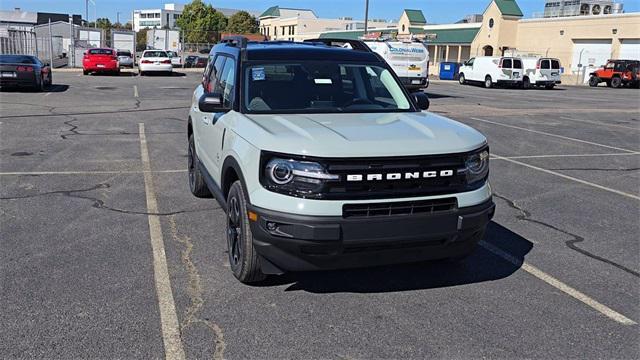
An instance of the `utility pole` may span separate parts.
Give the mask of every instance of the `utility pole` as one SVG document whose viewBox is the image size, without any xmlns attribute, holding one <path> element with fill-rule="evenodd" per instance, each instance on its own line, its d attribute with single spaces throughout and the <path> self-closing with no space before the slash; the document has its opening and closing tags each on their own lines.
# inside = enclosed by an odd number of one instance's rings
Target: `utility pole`
<svg viewBox="0 0 640 360">
<path fill-rule="evenodd" d="M 51 19 L 49 18 L 48 26 L 49 34 L 49 51 L 50 69 L 53 69 L 53 53 L 52 34 L 51 23 Z"/>
<path fill-rule="evenodd" d="M 366 0 L 365 3 L 365 14 L 364 35 L 366 36 L 368 32 L 368 20 L 369 4 L 369 0 Z"/>
<path fill-rule="evenodd" d="M 116 25 L 117 23 L 119 28 L 120 27 L 120 23 L 119 18 L 120 12 L 115 13 L 117 14 L 117 18 Z"/>
<path fill-rule="evenodd" d="M 87 26 L 89 21 L 88 14 L 88 4 L 89 0 L 85 0 L 85 21 L 87 22 Z"/>
</svg>

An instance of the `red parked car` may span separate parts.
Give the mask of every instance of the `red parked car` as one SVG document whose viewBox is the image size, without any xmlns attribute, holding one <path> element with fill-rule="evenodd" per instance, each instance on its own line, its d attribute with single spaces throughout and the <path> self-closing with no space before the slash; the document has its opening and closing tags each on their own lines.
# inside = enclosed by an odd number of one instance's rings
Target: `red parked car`
<svg viewBox="0 0 640 360">
<path fill-rule="evenodd" d="M 83 71 L 84 75 L 100 72 L 118 74 L 120 73 L 119 63 L 116 50 L 107 48 L 95 48 L 85 51 L 83 59 Z"/>
</svg>

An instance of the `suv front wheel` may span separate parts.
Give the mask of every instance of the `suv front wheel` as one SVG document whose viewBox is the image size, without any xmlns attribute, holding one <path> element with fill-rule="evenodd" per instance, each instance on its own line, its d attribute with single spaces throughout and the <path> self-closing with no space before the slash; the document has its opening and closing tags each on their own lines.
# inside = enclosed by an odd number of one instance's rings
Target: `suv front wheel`
<svg viewBox="0 0 640 360">
<path fill-rule="evenodd" d="M 194 135 L 190 134 L 188 142 L 188 172 L 189 186 L 190 190 L 194 196 L 202 198 L 207 198 L 212 196 L 204 180 L 204 178 L 201 172 L 200 167 L 199 161 L 197 156 L 195 148 Z"/>
<path fill-rule="evenodd" d="M 258 256 L 253 246 L 253 237 L 248 220 L 247 209 L 247 203 L 242 184 L 239 180 L 233 183 L 229 191 L 227 198 L 227 242 L 230 267 L 235 277 L 240 281 L 244 283 L 251 283 L 258 282 L 265 279 L 266 275 L 262 273 Z"/>
</svg>

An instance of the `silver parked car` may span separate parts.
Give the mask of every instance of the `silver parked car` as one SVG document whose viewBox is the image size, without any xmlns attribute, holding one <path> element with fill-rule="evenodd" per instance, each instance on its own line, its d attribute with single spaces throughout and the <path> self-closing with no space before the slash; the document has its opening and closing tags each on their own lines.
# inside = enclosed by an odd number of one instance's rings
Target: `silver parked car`
<svg viewBox="0 0 640 360">
<path fill-rule="evenodd" d="M 134 60 L 132 55 L 130 51 L 126 50 L 117 50 L 117 55 L 120 67 L 128 67 L 133 68 L 134 66 Z"/>
</svg>

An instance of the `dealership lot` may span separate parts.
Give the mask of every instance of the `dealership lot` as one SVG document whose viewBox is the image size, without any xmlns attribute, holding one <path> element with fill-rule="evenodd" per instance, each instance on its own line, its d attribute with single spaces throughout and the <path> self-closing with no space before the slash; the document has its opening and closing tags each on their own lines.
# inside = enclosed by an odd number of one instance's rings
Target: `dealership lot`
<svg viewBox="0 0 640 360">
<path fill-rule="evenodd" d="M 471 258 L 460 264 L 441 262 L 271 277 L 259 286 L 243 286 L 230 273 L 223 234 L 226 218 L 214 200 L 193 198 L 187 184 L 186 116 L 199 73 L 152 76 L 89 77 L 74 73 L 54 73 L 54 86 L 46 93 L 8 91 L 0 93 L 0 190 L 2 326 L 0 330 L 0 357 L 101 358 L 163 357 L 166 348 L 179 357 L 202 358 L 630 358 L 638 356 L 640 272 L 640 114 L 638 89 L 564 87 L 554 90 L 489 89 L 434 81 L 428 89 L 432 111 L 471 125 L 488 136 L 492 153 L 491 178 L 497 209 L 486 239 Z"/>
</svg>

